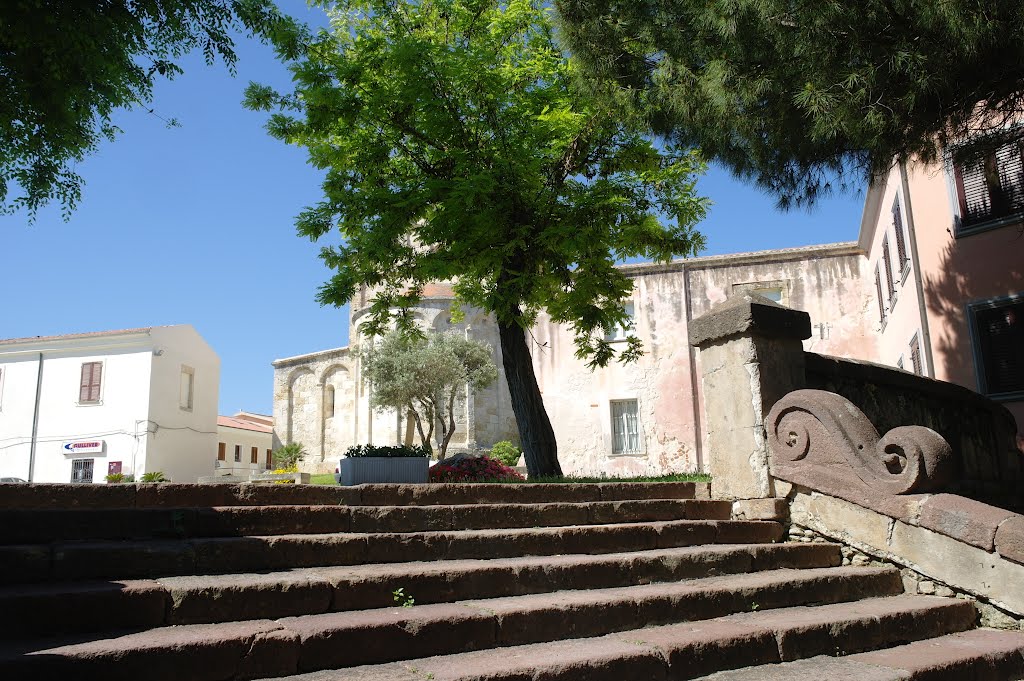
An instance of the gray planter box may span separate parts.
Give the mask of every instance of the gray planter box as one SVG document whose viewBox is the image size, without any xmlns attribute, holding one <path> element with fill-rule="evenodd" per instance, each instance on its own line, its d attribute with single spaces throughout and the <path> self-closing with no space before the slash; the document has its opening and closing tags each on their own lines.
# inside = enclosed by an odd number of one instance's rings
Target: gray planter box
<svg viewBox="0 0 1024 681">
<path fill-rule="evenodd" d="M 340 485 L 354 485 L 366 483 L 428 483 L 429 461 L 426 457 L 356 457 L 340 459 Z"/>
</svg>

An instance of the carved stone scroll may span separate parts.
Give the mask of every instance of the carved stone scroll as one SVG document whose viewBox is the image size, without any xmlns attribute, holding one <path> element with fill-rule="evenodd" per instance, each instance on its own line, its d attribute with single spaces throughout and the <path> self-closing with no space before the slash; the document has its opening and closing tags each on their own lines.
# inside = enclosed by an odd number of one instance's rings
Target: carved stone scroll
<svg viewBox="0 0 1024 681">
<path fill-rule="evenodd" d="M 788 393 L 771 408 L 765 423 L 771 455 L 771 471 L 775 477 L 822 491 L 829 491 L 837 485 L 865 486 L 873 491 L 895 495 L 937 490 L 951 478 L 953 463 L 951 447 L 940 434 L 924 426 L 903 426 L 894 428 L 881 437 L 865 415 L 854 405 L 842 396 L 826 391 L 803 389 Z"/>
</svg>

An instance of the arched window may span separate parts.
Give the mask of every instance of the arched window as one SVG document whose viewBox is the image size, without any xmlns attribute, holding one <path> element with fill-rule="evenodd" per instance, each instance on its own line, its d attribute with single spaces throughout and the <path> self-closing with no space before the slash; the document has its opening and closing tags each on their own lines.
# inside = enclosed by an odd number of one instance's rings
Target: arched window
<svg viewBox="0 0 1024 681">
<path fill-rule="evenodd" d="M 335 389 L 333 385 L 329 385 L 325 387 L 324 404 L 324 414 L 325 418 L 333 418 L 335 414 Z"/>
</svg>

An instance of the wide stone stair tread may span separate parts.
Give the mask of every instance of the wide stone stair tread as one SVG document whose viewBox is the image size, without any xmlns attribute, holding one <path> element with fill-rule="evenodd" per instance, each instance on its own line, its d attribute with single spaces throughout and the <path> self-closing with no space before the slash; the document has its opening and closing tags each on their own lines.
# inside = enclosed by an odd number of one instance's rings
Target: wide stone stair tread
<svg viewBox="0 0 1024 681">
<path fill-rule="evenodd" d="M 305 673 L 282 677 L 279 681 L 524 681 L 535 678 L 545 681 L 657 681 L 692 679 L 745 664 L 761 665 L 822 655 L 846 652 L 901 644 L 912 639 L 942 636 L 972 627 L 974 608 L 965 601 L 923 596 L 900 596 L 813 607 L 797 607 L 728 616 L 704 621 L 649 627 L 596 637 L 484 650 L 383 664 Z"/>
<path fill-rule="evenodd" d="M 570 638 L 594 637 L 620 630 L 619 640 L 671 651 L 680 645 L 705 657 L 711 648 L 726 646 L 732 659 L 763 663 L 833 652 L 833 646 L 850 653 L 884 643 L 945 634 L 971 627 L 975 612 L 968 602 L 931 597 L 887 596 L 899 591 L 899 572 L 886 568 L 827 568 L 777 571 L 668 584 L 504 598 L 480 601 L 324 614 L 282 619 L 166 627 L 104 638 L 46 639 L 10 643 L 0 655 L 0 677 L 67 673 L 115 678 L 163 678 L 161 669 L 147 671 L 141 660 L 159 660 L 190 680 L 233 678 L 232 674 L 216 675 L 235 664 L 235 675 L 248 660 L 275 657 L 276 664 L 299 671 L 356 666 Z M 865 600 L 807 607 L 801 604 L 858 599 Z M 646 623 L 682 622 L 688 623 L 640 628 Z M 779 608 L 729 615 L 754 608 Z"/>
<path fill-rule="evenodd" d="M 297 534 L 172 540 L 57 542 L 47 545 L 20 545 L 0 546 L 0 565 L 14 581 L 59 581 L 75 579 L 124 579 L 179 575 L 281 570 L 298 567 L 537 555 L 610 553 L 707 544 L 761 543 L 778 542 L 784 530 L 776 521 L 681 520 L 652 522 L 433 532 Z"/>
<path fill-rule="evenodd" d="M 166 577 L 158 579 L 13 585 L 0 588 L 0 635 L 24 636 L 39 632 L 81 632 L 108 629 L 273 618 L 333 611 L 381 608 L 394 604 L 393 592 L 400 587 L 420 604 L 529 594 L 571 589 L 606 588 L 789 568 L 820 568 L 840 565 L 841 557 L 838 545 L 789 543 L 697 546 L 625 553 L 536 556 L 292 569 L 278 572 Z"/>
<path fill-rule="evenodd" d="M 823 679 L 859 681 L 1002 681 L 1024 678 L 1024 633 L 1015 631 L 976 629 L 878 650 L 855 654 L 839 658 L 819 657 L 773 665 L 764 665 L 726 672 L 721 672 L 702 677 L 700 681 L 819 681 Z"/>
<path fill-rule="evenodd" d="M 450 531 L 472 529 L 505 529 L 517 527 L 550 527 L 615 523 L 684 520 L 728 520 L 731 516 L 731 503 L 719 501 L 676 499 L 647 499 L 567 503 L 511 503 L 408 506 L 382 505 L 303 505 L 219 506 L 207 508 L 0 510 L 0 525 L 7 528 L 0 540 L 1 544 L 33 544 L 60 541 L 123 539 L 212 537 L 353 532 L 363 533 L 390 532 Z"/>
</svg>

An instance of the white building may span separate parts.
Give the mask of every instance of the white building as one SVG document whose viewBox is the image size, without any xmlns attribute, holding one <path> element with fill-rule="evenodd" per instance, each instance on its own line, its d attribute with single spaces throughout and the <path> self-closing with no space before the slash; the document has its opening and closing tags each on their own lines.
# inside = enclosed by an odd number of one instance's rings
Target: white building
<svg viewBox="0 0 1024 681">
<path fill-rule="evenodd" d="M 16 477 L 35 482 L 103 482 L 110 471 L 136 475 L 158 471 L 174 482 L 195 482 L 199 476 L 210 474 L 216 450 L 220 359 L 191 325 L 169 326 L 57 336 L 0 340 L 0 477 Z"/>
<path fill-rule="evenodd" d="M 217 447 L 216 474 L 248 477 L 252 474 L 262 473 L 273 468 L 272 456 L 273 438 L 273 417 L 243 411 L 231 416 L 218 416 L 217 421 L 218 442 Z"/>
</svg>

